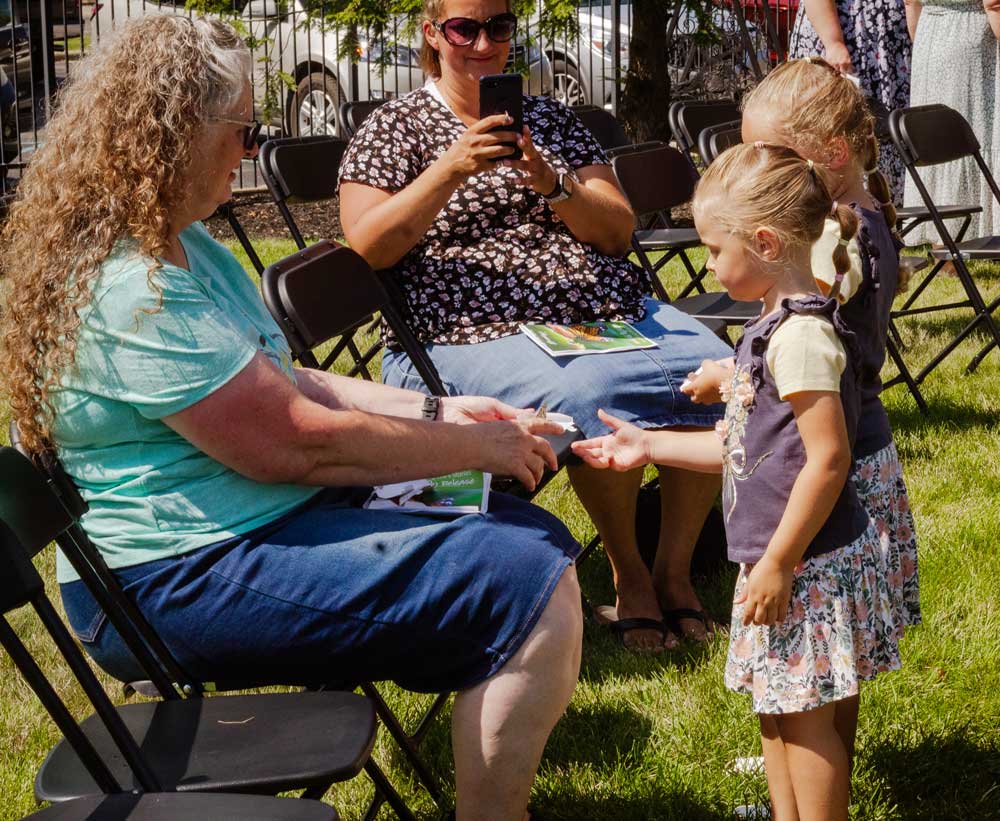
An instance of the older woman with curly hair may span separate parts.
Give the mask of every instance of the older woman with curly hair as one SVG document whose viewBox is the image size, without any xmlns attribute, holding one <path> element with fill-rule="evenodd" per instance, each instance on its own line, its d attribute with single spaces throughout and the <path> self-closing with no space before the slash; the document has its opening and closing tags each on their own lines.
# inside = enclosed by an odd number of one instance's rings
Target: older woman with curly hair
<svg viewBox="0 0 1000 821">
<path fill-rule="evenodd" d="M 521 819 L 545 741 L 569 699 L 577 677 L 582 625 L 573 561 L 579 547 L 556 518 L 526 503 L 495 494 L 488 515 L 445 520 L 357 507 L 372 485 L 472 468 L 518 476 L 530 486 L 555 456 L 540 434 L 558 432 L 552 422 L 516 422 L 516 409 L 488 398 L 464 397 L 441 399 L 437 420 L 421 418 L 426 397 L 419 393 L 292 367 L 288 347 L 240 265 L 200 224 L 231 196 L 235 168 L 256 150 L 250 86 L 250 54 L 230 27 L 218 21 L 153 15 L 129 23 L 76 66 L 49 125 L 46 142 L 27 169 L 2 237 L 0 266 L 11 287 L 3 321 L 2 369 L 15 418 L 29 449 L 53 448 L 91 506 L 82 523 L 137 605 L 193 678 L 267 683 L 336 682 L 342 678 L 392 679 L 416 691 L 458 690 L 453 715 L 458 818 Z M 67 615 L 91 655 L 110 673 L 126 681 L 143 675 L 66 561 L 57 568 Z"/>
<path fill-rule="evenodd" d="M 635 218 L 599 144 L 570 110 L 547 97 L 524 97 L 524 133 L 504 132 L 505 115 L 479 118 L 479 79 L 504 70 L 516 24 L 510 0 L 424 0 L 422 64 L 432 80 L 419 90 L 385 104 L 367 118 L 352 141 L 341 164 L 341 219 L 347 240 L 373 267 L 387 269 L 403 289 L 416 331 L 451 392 L 492 394 L 512 404 L 541 405 L 570 415 L 588 438 L 606 432 L 597 408 L 645 428 L 710 428 L 722 415 L 722 406 L 695 406 L 679 387 L 704 360 L 728 356 L 729 349 L 696 320 L 650 297 L 645 273 L 626 259 Z M 597 527 L 613 569 L 617 601 L 596 611 L 627 648 L 655 652 L 676 644 L 671 632 L 702 640 L 711 626 L 689 578 L 694 543 L 719 489 L 718 478 L 665 467 L 660 468 L 662 522 L 659 547 L 651 577 L 639 554 L 634 525 L 642 470 L 613 474 L 574 464 L 568 469 L 573 488 Z M 625 320 L 657 344 L 651 349 L 552 359 L 519 331 L 521 323 L 544 322 L 570 325 L 594 320 Z M 390 336 L 383 366 L 384 381 L 402 387 L 418 385 L 419 374 Z M 522 160 L 504 159 L 513 140 L 520 141 Z"/>
</svg>

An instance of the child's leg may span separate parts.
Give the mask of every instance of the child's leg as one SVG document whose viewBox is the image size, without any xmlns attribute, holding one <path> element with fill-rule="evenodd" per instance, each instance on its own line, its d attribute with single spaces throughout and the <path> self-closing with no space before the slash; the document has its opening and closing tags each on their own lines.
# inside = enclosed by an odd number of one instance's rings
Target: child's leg
<svg viewBox="0 0 1000 821">
<path fill-rule="evenodd" d="M 796 805 L 784 744 L 778 730 L 778 724 L 774 715 L 759 714 L 762 745 L 773 821 L 800 821 Z"/>
<path fill-rule="evenodd" d="M 784 749 L 800 821 L 845 821 L 848 816 L 848 798 L 850 779 L 848 752 L 837 729 L 835 721 L 837 702 L 832 702 L 810 711 L 777 715 L 775 719 Z"/>
<path fill-rule="evenodd" d="M 834 724 L 847 752 L 850 770 L 853 768 L 853 763 L 859 708 L 860 694 L 835 702 L 835 713 Z"/>
</svg>

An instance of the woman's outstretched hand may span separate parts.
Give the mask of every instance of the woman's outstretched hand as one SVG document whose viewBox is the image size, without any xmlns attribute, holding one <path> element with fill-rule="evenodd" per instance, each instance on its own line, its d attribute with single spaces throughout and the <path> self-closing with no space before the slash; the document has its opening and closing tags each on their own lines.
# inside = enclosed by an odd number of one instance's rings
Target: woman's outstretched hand
<svg viewBox="0 0 1000 821">
<path fill-rule="evenodd" d="M 608 468 L 619 471 L 626 471 L 650 463 L 649 446 L 646 432 L 640 428 L 598 409 L 598 418 L 612 429 L 612 433 L 602 436 L 573 443 L 571 447 L 574 453 L 590 466 L 598 468 Z"/>
<path fill-rule="evenodd" d="M 531 188 L 538 193 L 544 195 L 550 194 L 555 188 L 558 176 L 533 144 L 528 127 L 524 126 L 522 136 L 518 138 L 518 145 L 522 151 L 522 160 L 502 160 L 503 164 L 516 169 L 521 172 L 521 183 Z"/>
<path fill-rule="evenodd" d="M 552 470 L 558 469 L 557 459 L 549 443 L 540 436 L 544 434 L 555 435 L 563 432 L 562 425 L 542 419 L 527 419 L 519 421 L 485 422 L 475 426 L 472 432 L 479 437 L 480 459 L 477 468 L 500 476 L 511 476 L 521 482 L 529 491 L 534 490 L 547 467 Z"/>
<path fill-rule="evenodd" d="M 513 143 L 518 139 L 518 135 L 514 130 L 508 131 L 490 132 L 491 129 L 509 125 L 514 121 L 506 114 L 496 114 L 482 119 L 469 126 L 466 130 L 447 150 L 440 159 L 449 166 L 452 172 L 463 179 L 494 167 L 496 162 L 511 152 L 510 146 L 501 143 Z"/>
</svg>

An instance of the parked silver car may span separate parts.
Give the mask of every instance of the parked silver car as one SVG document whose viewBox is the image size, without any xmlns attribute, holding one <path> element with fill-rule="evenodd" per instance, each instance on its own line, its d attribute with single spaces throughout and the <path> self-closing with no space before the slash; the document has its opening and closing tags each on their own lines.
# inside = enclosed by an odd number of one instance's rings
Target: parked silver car
<svg viewBox="0 0 1000 821">
<path fill-rule="evenodd" d="M 426 80 L 419 63 L 420 31 L 408 35 L 402 20 L 383 39 L 370 41 L 365 32 L 360 32 L 354 61 L 343 53 L 344 32 L 315 14 L 316 4 L 311 2 L 312 15 L 300 0 L 234 0 L 234 15 L 254 41 L 254 96 L 257 106 L 268 113 L 271 125 L 293 135 L 341 134 L 339 105 L 349 99 L 388 99 L 421 87 Z M 182 12 L 185 0 L 102 0 L 95 31 L 99 37 L 130 16 L 149 13 Z M 548 94 L 553 90 L 552 65 L 537 45 L 515 44 L 511 57 L 528 66 L 523 85 L 527 93 Z"/>
</svg>

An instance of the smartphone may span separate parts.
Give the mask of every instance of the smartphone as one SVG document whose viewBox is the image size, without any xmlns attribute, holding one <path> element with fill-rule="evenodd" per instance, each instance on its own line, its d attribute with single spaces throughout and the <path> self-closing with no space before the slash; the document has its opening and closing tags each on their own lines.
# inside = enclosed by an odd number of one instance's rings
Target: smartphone
<svg viewBox="0 0 1000 821">
<path fill-rule="evenodd" d="M 517 74 L 497 74 L 482 76 L 479 81 L 480 101 L 480 119 L 497 114 L 507 113 L 513 120 L 511 124 L 491 129 L 491 132 L 504 131 L 511 131 L 520 135 L 523 130 L 523 106 L 522 77 Z M 501 144 L 512 147 L 512 153 L 496 158 L 498 160 L 522 158 L 522 150 L 514 142 L 505 142 Z"/>
</svg>

